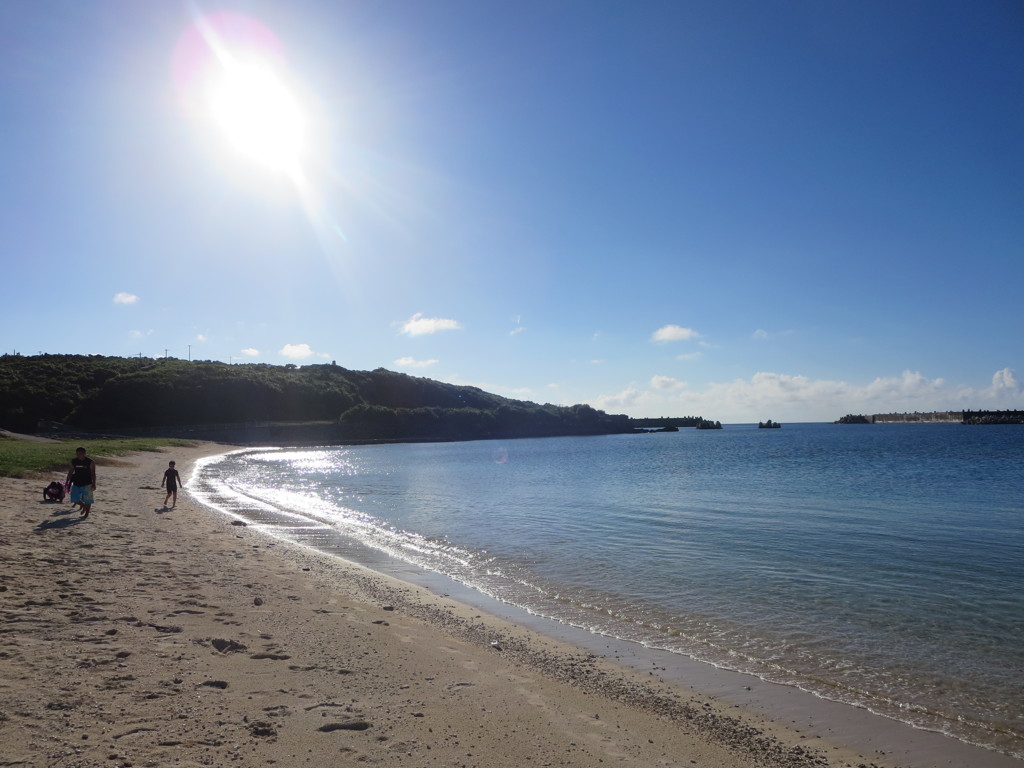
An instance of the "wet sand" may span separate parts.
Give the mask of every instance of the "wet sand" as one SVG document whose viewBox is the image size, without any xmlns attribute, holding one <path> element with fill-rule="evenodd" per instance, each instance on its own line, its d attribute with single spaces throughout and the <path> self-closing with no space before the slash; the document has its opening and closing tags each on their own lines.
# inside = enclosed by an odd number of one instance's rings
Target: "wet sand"
<svg viewBox="0 0 1024 768">
<path fill-rule="evenodd" d="M 284 544 L 210 511 L 179 491 L 177 508 L 164 509 L 160 478 L 171 458 L 187 482 L 195 458 L 224 452 L 224 446 L 205 445 L 99 463 L 96 504 L 87 520 L 64 504 L 44 503 L 41 490 L 51 478 L 0 480 L 0 766 L 189 766 L 346 765 L 503 767 L 508 766 L 654 766 L 745 767 L 891 766 L 884 756 L 864 754 L 769 720 L 761 713 L 687 689 L 685 680 L 664 681 L 650 672 L 621 666 L 587 650 L 347 562 Z"/>
</svg>

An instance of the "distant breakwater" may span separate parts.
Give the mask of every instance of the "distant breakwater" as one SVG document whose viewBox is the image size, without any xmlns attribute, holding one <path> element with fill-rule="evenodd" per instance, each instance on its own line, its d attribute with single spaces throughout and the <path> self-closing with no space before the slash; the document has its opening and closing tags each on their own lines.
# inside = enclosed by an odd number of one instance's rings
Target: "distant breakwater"
<svg viewBox="0 0 1024 768">
<path fill-rule="evenodd" d="M 903 413 L 875 414 L 870 419 L 872 423 L 959 423 L 971 425 L 998 424 L 1024 424 L 1024 411 L 1018 410 L 1001 410 L 997 411 L 981 410 L 967 410 L 965 411 L 946 411 Z"/>
</svg>

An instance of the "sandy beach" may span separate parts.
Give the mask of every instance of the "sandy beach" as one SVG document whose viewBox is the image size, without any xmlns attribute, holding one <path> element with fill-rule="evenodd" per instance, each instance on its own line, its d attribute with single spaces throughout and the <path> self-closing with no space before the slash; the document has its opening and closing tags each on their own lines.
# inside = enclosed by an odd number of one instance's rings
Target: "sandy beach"
<svg viewBox="0 0 1024 768">
<path fill-rule="evenodd" d="M 162 472 L 173 458 L 186 482 L 195 458 L 225 452 L 225 446 L 206 445 L 99 462 L 96 505 L 85 520 L 67 504 L 45 503 L 40 492 L 50 477 L 0 480 L 0 754 L 0 766 L 186 766 L 349 765 L 497 767 L 502 766 L 780 766 L 891 766 L 884 756 L 864 754 L 634 670 L 364 568 L 281 543 L 206 509 L 181 492 L 176 509 L 163 509 Z"/>
</svg>

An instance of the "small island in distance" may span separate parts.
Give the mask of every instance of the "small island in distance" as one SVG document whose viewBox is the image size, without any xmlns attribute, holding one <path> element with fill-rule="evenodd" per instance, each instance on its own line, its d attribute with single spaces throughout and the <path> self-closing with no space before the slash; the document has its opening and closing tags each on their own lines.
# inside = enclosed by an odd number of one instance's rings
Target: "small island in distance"
<svg viewBox="0 0 1024 768">
<path fill-rule="evenodd" d="M 696 429 L 700 430 L 723 429 L 722 424 L 718 421 L 712 421 L 705 419 L 700 419 L 698 423 L 695 426 Z"/>
</svg>

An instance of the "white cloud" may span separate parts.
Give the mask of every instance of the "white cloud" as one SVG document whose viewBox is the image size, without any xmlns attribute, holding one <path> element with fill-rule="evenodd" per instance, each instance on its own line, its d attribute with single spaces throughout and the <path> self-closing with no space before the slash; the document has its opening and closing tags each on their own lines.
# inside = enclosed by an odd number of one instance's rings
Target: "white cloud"
<svg viewBox="0 0 1024 768">
<path fill-rule="evenodd" d="M 1021 388 L 1013 370 L 1009 368 L 1004 368 L 994 374 L 992 378 L 992 384 L 991 388 L 993 392 L 1010 392 L 1019 393 Z"/>
<path fill-rule="evenodd" d="M 1007 367 L 995 372 L 992 377 L 990 386 L 985 388 L 976 390 L 971 388 L 961 390 L 959 397 L 965 409 L 1018 409 L 1024 407 L 1024 390 L 1016 377 L 1014 370 Z"/>
<path fill-rule="evenodd" d="M 696 415 L 729 423 L 757 422 L 769 418 L 779 421 L 833 421 L 848 413 L 874 413 L 953 410 L 975 407 L 1008 408 L 1024 401 L 1024 394 L 1012 371 L 1005 369 L 994 374 L 992 386 L 982 390 L 950 391 L 942 378 L 928 378 L 917 372 L 905 371 L 898 376 L 877 378 L 866 384 L 860 385 L 840 380 L 812 379 L 805 376 L 771 372 L 759 372 L 747 379 L 708 383 L 701 389 L 695 389 L 667 376 L 654 376 L 647 391 L 639 391 L 634 383 L 622 392 L 597 398 L 591 402 L 596 407 L 627 412 L 635 416 Z"/>
<path fill-rule="evenodd" d="M 752 338 L 760 340 L 789 336 L 793 334 L 793 330 L 786 330 L 769 332 L 763 329 L 758 329 L 752 333 Z"/>
<path fill-rule="evenodd" d="M 154 333 L 153 329 L 146 330 L 148 331 L 134 330 L 130 331 L 130 336 L 134 339 L 141 339 L 150 336 Z"/>
<path fill-rule="evenodd" d="M 670 324 L 656 330 L 652 335 L 651 340 L 655 342 L 662 343 L 694 339 L 700 337 L 699 333 L 692 329 Z"/>
<path fill-rule="evenodd" d="M 241 354 L 245 356 L 254 357 L 259 356 L 260 353 L 258 349 L 252 348 L 251 347 L 240 350 Z"/>
<path fill-rule="evenodd" d="M 686 382 L 671 377 L 659 375 L 654 375 L 651 380 L 651 386 L 659 390 L 672 390 L 679 389 L 686 386 Z"/>
<path fill-rule="evenodd" d="M 949 396 L 943 393 L 944 379 L 929 379 L 919 373 L 908 370 L 896 377 L 878 377 L 866 385 L 856 385 L 845 381 L 815 380 L 804 376 L 764 372 L 757 373 L 748 381 L 741 380 L 720 384 L 711 384 L 705 394 L 704 402 L 728 413 L 738 413 L 742 416 L 729 416 L 730 420 L 759 421 L 765 418 L 784 419 L 796 421 L 832 421 L 848 413 L 865 414 L 922 410 L 945 410 L 952 406 Z"/>
<path fill-rule="evenodd" d="M 280 354 L 291 359 L 305 359 L 315 354 L 308 344 L 303 343 L 301 344 L 287 344 L 279 350 Z"/>
<path fill-rule="evenodd" d="M 593 407 L 608 413 L 636 412 L 649 398 L 646 393 L 637 388 L 633 383 L 617 394 L 598 397 L 592 403 Z"/>
<path fill-rule="evenodd" d="M 205 334 L 201 333 L 198 333 L 195 338 L 196 343 L 197 342 L 205 342 L 209 339 L 208 338 Z"/>
<path fill-rule="evenodd" d="M 509 330 L 509 335 L 512 336 L 517 335 L 521 333 L 525 330 L 525 326 L 518 326 L 510 331 Z"/>
<path fill-rule="evenodd" d="M 432 334 L 440 331 L 460 329 L 461 325 L 455 319 L 435 318 L 425 318 L 422 313 L 416 313 L 401 325 L 400 332 L 413 336 Z"/>
<path fill-rule="evenodd" d="M 436 359 L 418 360 L 410 356 L 405 356 L 394 361 L 396 366 L 404 368 L 425 368 L 436 364 L 440 361 Z"/>
<path fill-rule="evenodd" d="M 927 379 L 919 373 L 907 370 L 899 377 L 877 378 L 864 388 L 864 393 L 872 399 L 883 400 L 887 398 L 899 400 L 933 395 L 939 391 L 944 384 L 944 380 L 940 378 L 932 380 Z"/>
<path fill-rule="evenodd" d="M 115 304 L 132 305 L 137 303 L 139 299 L 139 296 L 126 292 L 119 292 L 113 296 L 113 301 Z"/>
<path fill-rule="evenodd" d="M 702 355 L 702 351 L 696 351 L 689 353 L 681 354 L 676 356 L 676 359 L 682 361 L 694 360 L 699 359 Z"/>
</svg>

